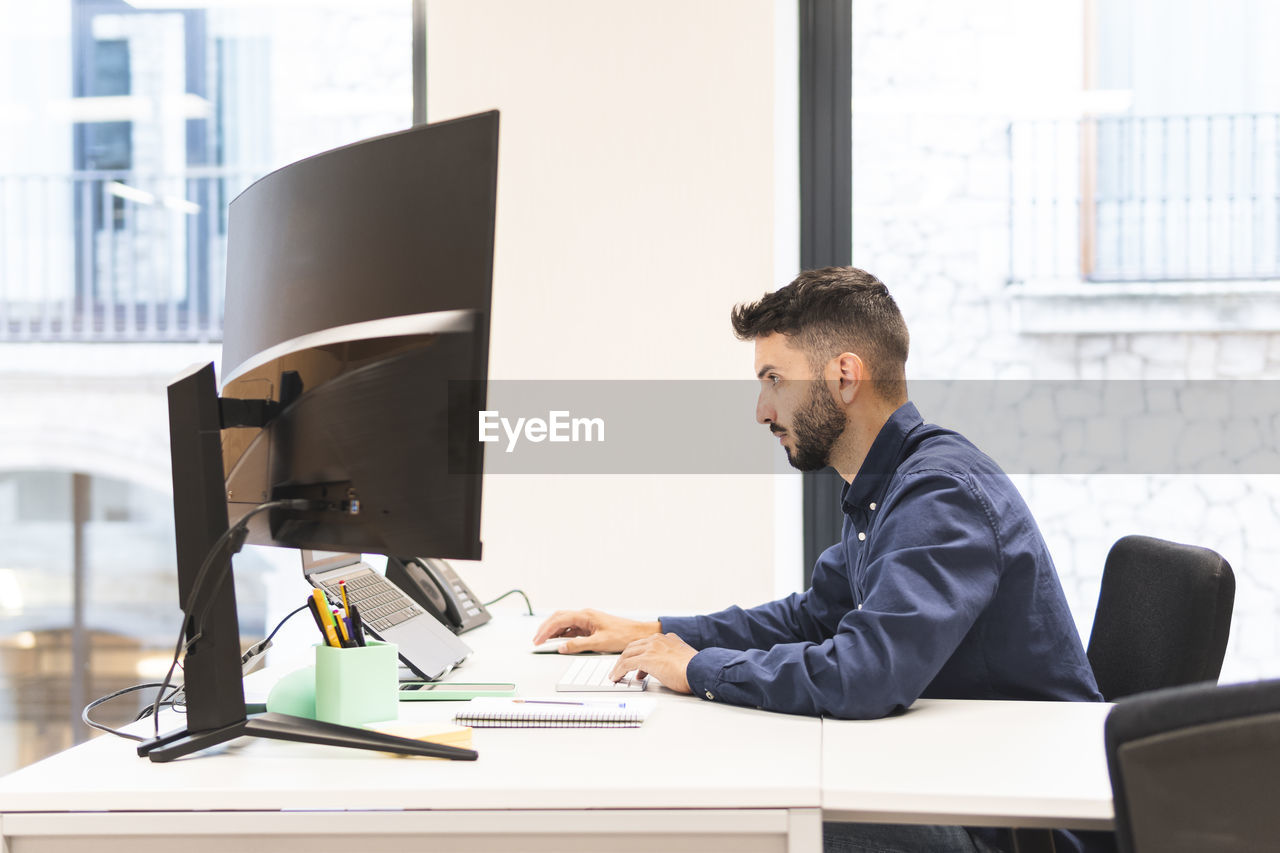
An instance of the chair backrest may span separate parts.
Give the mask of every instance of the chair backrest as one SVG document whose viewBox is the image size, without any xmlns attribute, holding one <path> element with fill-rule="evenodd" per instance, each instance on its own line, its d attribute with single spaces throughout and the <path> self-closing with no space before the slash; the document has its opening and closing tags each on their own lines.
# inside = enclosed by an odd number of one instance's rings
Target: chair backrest
<svg viewBox="0 0 1280 853">
<path fill-rule="evenodd" d="M 1106 750 L 1115 806 L 1116 842 L 1120 853 L 1239 853 L 1275 850 L 1280 839 L 1280 737 L 1280 679 L 1219 687 L 1205 684 L 1156 691 L 1122 700 L 1109 713 L 1105 727 Z"/>
<path fill-rule="evenodd" d="M 1226 647 L 1235 593 L 1234 575 L 1228 562 L 1213 550 L 1144 536 L 1126 536 L 1115 543 L 1107 557 L 1087 654 L 1100 690 L 1107 701 L 1150 690 L 1218 679 Z"/>
</svg>

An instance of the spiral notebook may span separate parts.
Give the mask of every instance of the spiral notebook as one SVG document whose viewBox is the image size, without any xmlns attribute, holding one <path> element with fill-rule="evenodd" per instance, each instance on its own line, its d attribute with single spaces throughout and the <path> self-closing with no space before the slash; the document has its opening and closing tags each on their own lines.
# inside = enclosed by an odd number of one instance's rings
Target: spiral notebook
<svg viewBox="0 0 1280 853">
<path fill-rule="evenodd" d="M 623 727 L 639 727 L 653 710 L 655 699 L 629 698 L 622 700 L 590 700 L 576 701 L 560 699 L 489 697 L 475 697 L 453 717 L 456 723 L 478 728 L 495 727 L 530 728 L 547 727 L 566 728 Z"/>
</svg>

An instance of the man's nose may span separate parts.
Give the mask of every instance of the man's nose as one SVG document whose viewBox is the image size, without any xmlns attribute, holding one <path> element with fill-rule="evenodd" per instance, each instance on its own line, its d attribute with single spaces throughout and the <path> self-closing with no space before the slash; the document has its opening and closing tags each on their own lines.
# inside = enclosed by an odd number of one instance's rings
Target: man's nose
<svg viewBox="0 0 1280 853">
<path fill-rule="evenodd" d="M 756 409 L 756 419 L 759 424 L 770 424 L 776 421 L 776 412 L 772 406 L 765 400 L 763 390 L 758 397 Z"/>
</svg>

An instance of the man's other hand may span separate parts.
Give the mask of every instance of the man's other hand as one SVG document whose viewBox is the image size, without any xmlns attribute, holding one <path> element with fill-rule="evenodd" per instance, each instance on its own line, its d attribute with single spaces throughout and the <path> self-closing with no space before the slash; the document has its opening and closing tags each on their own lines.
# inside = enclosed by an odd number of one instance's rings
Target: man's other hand
<svg viewBox="0 0 1280 853">
<path fill-rule="evenodd" d="M 627 645 L 609 676 L 616 681 L 632 670 L 639 670 L 638 677 L 642 678 L 647 674 L 653 675 L 666 687 L 677 692 L 690 693 L 686 672 L 689 661 L 696 655 L 697 650 L 687 644 L 675 633 L 655 634 L 634 641 Z"/>
<path fill-rule="evenodd" d="M 563 655 L 586 651 L 607 652 L 620 652 L 634 640 L 661 632 L 660 621 L 639 621 L 622 618 L 595 610 L 587 610 L 557 611 L 540 626 L 533 638 L 534 645 L 539 645 L 550 638 L 561 637 L 573 638 L 566 642 L 559 650 Z"/>
</svg>

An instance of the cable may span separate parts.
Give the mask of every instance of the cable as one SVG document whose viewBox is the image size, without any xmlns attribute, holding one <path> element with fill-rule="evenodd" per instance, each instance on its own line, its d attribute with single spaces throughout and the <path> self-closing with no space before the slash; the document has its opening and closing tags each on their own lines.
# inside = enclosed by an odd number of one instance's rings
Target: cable
<svg viewBox="0 0 1280 853">
<path fill-rule="evenodd" d="M 183 686 L 177 686 L 170 691 L 161 702 L 161 707 L 177 707 L 185 703 L 185 698 L 179 698 L 183 692 Z M 149 704 L 142 707 L 135 718 L 134 722 L 140 721 L 151 715 L 153 708 Z"/>
<path fill-rule="evenodd" d="M 173 659 L 163 681 L 159 686 L 151 711 L 154 721 L 155 738 L 159 738 L 159 710 L 161 703 L 161 699 L 172 678 L 173 671 L 178 663 L 179 656 L 182 652 L 188 618 L 184 612 L 182 623 L 177 643 L 174 650 Z"/>
<path fill-rule="evenodd" d="M 520 589 L 513 589 L 488 602 L 484 602 L 482 606 L 487 607 L 513 594 L 519 594 L 524 600 L 530 616 L 535 615 L 527 595 Z"/>
<path fill-rule="evenodd" d="M 272 645 L 271 641 L 289 619 L 306 609 L 308 605 L 303 605 L 288 614 L 278 622 L 266 638 L 250 646 L 241 656 L 242 674 L 248 675 L 259 667 L 253 663 L 264 654 Z"/>
<path fill-rule="evenodd" d="M 151 711 L 154 722 L 155 737 L 159 738 L 159 711 L 163 695 L 168 688 L 174 671 L 183 652 L 188 625 L 191 621 L 191 610 L 209 567 L 220 553 L 224 543 L 230 539 L 234 532 L 244 527 L 249 519 L 261 509 L 256 508 L 248 513 L 233 526 L 221 534 L 210 549 L 197 573 L 186 603 L 182 607 L 183 617 L 175 646 L 171 664 L 157 692 Z M 187 647 L 202 635 L 198 630 L 191 639 L 186 643 Z M 265 504 L 260 508 L 267 508 Z"/>
<path fill-rule="evenodd" d="M 262 642 L 263 645 L 270 642 L 288 620 L 304 610 L 308 610 L 308 605 L 304 605 L 296 609 L 284 617 L 275 627 Z"/>
<path fill-rule="evenodd" d="M 185 644 L 186 650 L 202 636 L 204 617 L 223 580 L 229 572 L 221 574 L 214 594 L 207 598 L 199 620 L 193 623 L 192 612 L 208 572 L 221 555 L 224 545 L 234 537 L 238 538 L 231 555 L 239 551 L 247 534 L 247 523 L 251 518 L 264 511 L 277 508 L 297 509 L 301 510 L 318 508 L 315 502 L 303 499 L 290 499 L 265 502 L 253 508 L 219 536 L 212 545 L 194 579 L 191 590 L 183 607 L 183 618 L 174 651 L 172 662 L 161 684 L 152 707 L 152 713 L 155 723 L 155 736 L 159 737 L 159 710 L 163 696 L 170 684 L 173 673 L 184 650 L 184 641 L 189 624 L 196 628 L 192 636 Z M 230 564 L 230 554 L 225 565 Z"/>
<path fill-rule="evenodd" d="M 81 719 L 87 726 L 125 738 L 138 741 L 145 741 L 146 738 L 114 729 L 94 721 L 89 716 L 90 711 L 106 702 L 128 693 L 140 690 L 162 686 L 157 681 L 128 687 L 92 701 L 82 709 Z"/>
<path fill-rule="evenodd" d="M 323 509 L 323 503 L 304 499 L 286 499 L 266 502 L 255 507 L 242 517 L 216 540 L 198 571 L 183 611 L 189 618 L 208 573 L 218 561 L 220 551 L 227 543 L 231 543 L 225 566 L 230 566 L 230 557 L 240 551 L 248 534 L 248 520 L 264 511 L 280 508 L 295 510 L 314 510 Z M 211 593 L 206 596 L 198 619 L 194 620 L 195 635 L 187 644 L 194 642 L 203 631 L 205 617 L 230 573 L 224 570 L 218 577 Z"/>
</svg>

